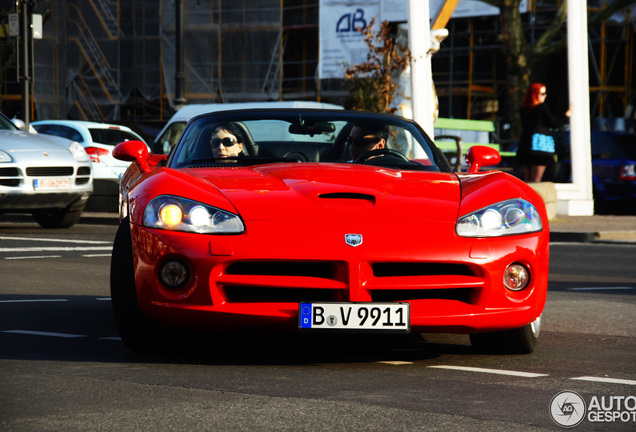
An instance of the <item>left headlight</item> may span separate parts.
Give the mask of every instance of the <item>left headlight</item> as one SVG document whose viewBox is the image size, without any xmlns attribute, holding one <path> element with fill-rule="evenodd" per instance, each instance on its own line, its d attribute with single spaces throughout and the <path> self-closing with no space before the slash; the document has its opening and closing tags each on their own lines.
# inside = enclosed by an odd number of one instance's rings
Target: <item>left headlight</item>
<svg viewBox="0 0 636 432">
<path fill-rule="evenodd" d="M 180 197 L 168 195 L 163 195 L 155 198 L 149 202 L 144 211 L 144 226 L 155 228 L 170 230 L 212 234 L 241 234 L 245 229 L 242 219 L 237 215 L 199 202 Z"/>
<path fill-rule="evenodd" d="M 69 144 L 68 148 L 69 150 L 72 154 L 75 159 L 79 162 L 86 162 L 90 160 L 89 156 L 88 155 L 82 146 L 77 142 L 74 141 Z"/>
<path fill-rule="evenodd" d="M 459 236 L 466 237 L 492 237 L 530 233 L 537 232 L 542 230 L 542 224 L 540 216 L 535 207 L 527 201 L 522 199 L 511 199 L 494 204 L 459 218 L 456 225 L 456 231 Z"/>
</svg>

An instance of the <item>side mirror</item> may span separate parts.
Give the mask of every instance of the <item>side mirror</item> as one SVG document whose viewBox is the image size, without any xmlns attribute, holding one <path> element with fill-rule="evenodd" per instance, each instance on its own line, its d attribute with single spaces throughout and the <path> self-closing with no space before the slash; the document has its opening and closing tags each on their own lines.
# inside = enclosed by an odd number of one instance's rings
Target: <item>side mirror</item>
<svg viewBox="0 0 636 432">
<path fill-rule="evenodd" d="M 146 172 L 150 171 L 150 168 L 147 162 L 149 155 L 148 149 L 145 143 L 135 140 L 123 142 L 117 145 L 112 152 L 113 157 L 120 160 L 130 162 L 137 162 L 142 170 Z"/>
<path fill-rule="evenodd" d="M 473 146 L 466 152 L 466 162 L 469 166 L 468 173 L 477 173 L 482 166 L 491 166 L 496 165 L 501 162 L 501 157 L 498 151 L 490 147 L 484 146 Z"/>
</svg>

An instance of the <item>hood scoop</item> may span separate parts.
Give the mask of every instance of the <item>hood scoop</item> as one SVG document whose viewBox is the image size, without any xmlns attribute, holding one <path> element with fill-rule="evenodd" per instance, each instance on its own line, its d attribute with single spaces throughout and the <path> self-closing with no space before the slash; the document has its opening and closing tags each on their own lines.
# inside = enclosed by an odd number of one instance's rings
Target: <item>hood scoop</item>
<svg viewBox="0 0 636 432">
<path fill-rule="evenodd" d="M 334 192 L 332 193 L 324 193 L 319 195 L 319 198 L 325 200 L 325 204 L 337 206 L 375 206 L 376 201 L 376 197 L 373 195 L 361 193 L 349 192 Z"/>
</svg>

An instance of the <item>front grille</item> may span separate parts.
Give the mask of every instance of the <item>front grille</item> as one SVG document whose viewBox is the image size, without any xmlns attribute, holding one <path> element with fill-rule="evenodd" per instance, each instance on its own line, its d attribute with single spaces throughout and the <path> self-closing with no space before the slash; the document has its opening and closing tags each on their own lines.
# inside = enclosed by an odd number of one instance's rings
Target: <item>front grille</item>
<svg viewBox="0 0 636 432">
<path fill-rule="evenodd" d="M 11 187 L 16 187 L 20 185 L 21 179 L 20 181 L 21 174 L 19 169 L 14 167 L 5 167 L 0 169 L 0 186 Z M 13 178 L 2 178 L 4 177 L 15 177 Z"/>
<path fill-rule="evenodd" d="M 12 187 L 16 187 L 20 185 L 20 180 L 18 179 L 0 179 L 0 186 Z"/>
<path fill-rule="evenodd" d="M 75 183 L 77 185 L 82 185 L 87 184 L 90 180 L 90 178 L 88 177 L 77 177 Z"/>
<path fill-rule="evenodd" d="M 372 267 L 374 276 L 379 277 L 408 276 L 439 276 L 444 275 L 467 276 L 474 276 L 474 273 L 466 265 L 447 263 L 423 263 L 419 262 L 413 263 L 401 263 L 374 263 Z"/>
<path fill-rule="evenodd" d="M 68 176 L 72 176 L 74 171 L 74 167 L 28 167 L 26 170 L 27 176 L 36 177 L 47 177 Z"/>
<path fill-rule="evenodd" d="M 224 287 L 225 296 L 227 301 L 231 303 L 252 303 L 275 302 L 287 302 L 296 303 L 305 301 L 312 302 L 329 302 L 342 300 L 342 291 L 337 290 L 323 289 L 291 288 L 258 287 L 248 286 L 234 286 L 230 285 Z"/>
<path fill-rule="evenodd" d="M 12 167 L 5 168 L 7 167 L 3 168 L 0 168 L 0 177 L 20 177 L 20 172 L 18 168 Z"/>
<path fill-rule="evenodd" d="M 433 289 L 411 290 L 396 289 L 386 290 L 375 290 L 371 291 L 372 301 L 377 302 L 390 302 L 399 301 L 422 300 L 454 300 L 469 304 L 474 293 L 474 289 L 462 288 L 456 289 Z"/>
<path fill-rule="evenodd" d="M 313 261 L 247 261 L 231 263 L 225 270 L 226 280 L 221 282 L 224 294 L 228 302 L 254 302 L 258 303 L 277 302 L 327 301 L 345 301 L 348 295 L 344 281 L 346 278 L 345 263 Z"/>
<path fill-rule="evenodd" d="M 226 270 L 226 273 L 232 275 L 253 275 L 276 276 L 301 276 L 323 278 L 332 278 L 334 273 L 333 263 L 329 262 L 301 262 L 287 261 L 285 262 L 239 262 L 231 264 Z"/>
<path fill-rule="evenodd" d="M 91 167 L 79 167 L 77 171 L 77 175 L 80 176 L 89 176 L 91 171 L 90 168 Z"/>
</svg>

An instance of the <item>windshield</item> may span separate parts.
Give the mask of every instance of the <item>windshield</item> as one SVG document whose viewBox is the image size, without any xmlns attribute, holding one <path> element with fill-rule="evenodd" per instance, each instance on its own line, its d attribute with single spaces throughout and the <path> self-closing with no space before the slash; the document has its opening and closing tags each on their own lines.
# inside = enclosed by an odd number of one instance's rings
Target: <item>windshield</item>
<svg viewBox="0 0 636 432">
<path fill-rule="evenodd" d="M 114 146 L 122 142 L 133 140 L 142 140 L 140 137 L 130 132 L 124 130 L 116 129 L 90 128 L 89 131 L 91 135 L 93 142 L 105 145 L 109 145 Z"/>
<path fill-rule="evenodd" d="M 174 168 L 233 167 L 240 165 L 293 162 L 308 163 L 359 163 L 399 169 L 438 171 L 451 171 L 450 167 L 442 154 L 415 123 L 396 116 L 336 110 L 253 110 L 235 111 L 199 116 L 190 122 L 166 164 Z"/>
<path fill-rule="evenodd" d="M 14 131 L 19 130 L 5 115 L 1 114 L 0 115 L 0 130 L 9 130 Z"/>
</svg>

